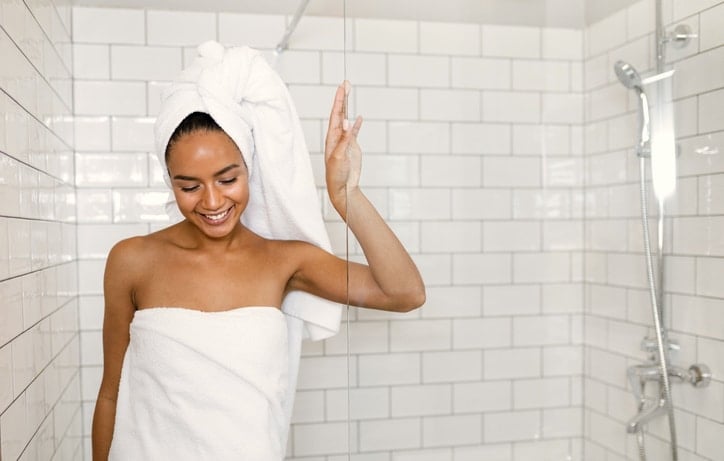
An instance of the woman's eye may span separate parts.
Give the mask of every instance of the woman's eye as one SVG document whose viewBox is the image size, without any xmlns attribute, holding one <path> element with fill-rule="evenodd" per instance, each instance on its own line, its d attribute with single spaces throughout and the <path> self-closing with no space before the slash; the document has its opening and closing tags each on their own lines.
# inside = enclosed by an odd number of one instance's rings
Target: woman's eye
<svg viewBox="0 0 724 461">
<path fill-rule="evenodd" d="M 236 177 L 228 179 L 220 180 L 220 183 L 226 185 L 233 184 L 237 179 Z"/>
<path fill-rule="evenodd" d="M 192 192 L 198 189 L 199 186 L 197 185 L 194 186 L 184 187 L 179 188 L 184 192 Z"/>
</svg>

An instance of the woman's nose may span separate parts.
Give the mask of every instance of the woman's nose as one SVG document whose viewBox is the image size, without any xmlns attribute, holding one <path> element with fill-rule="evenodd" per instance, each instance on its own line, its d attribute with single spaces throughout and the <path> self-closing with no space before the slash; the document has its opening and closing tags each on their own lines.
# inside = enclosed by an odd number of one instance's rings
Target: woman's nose
<svg viewBox="0 0 724 461">
<path fill-rule="evenodd" d="M 206 209 L 210 211 L 214 211 L 218 209 L 223 203 L 223 197 L 221 193 L 217 188 L 212 186 L 205 189 L 203 205 Z"/>
</svg>

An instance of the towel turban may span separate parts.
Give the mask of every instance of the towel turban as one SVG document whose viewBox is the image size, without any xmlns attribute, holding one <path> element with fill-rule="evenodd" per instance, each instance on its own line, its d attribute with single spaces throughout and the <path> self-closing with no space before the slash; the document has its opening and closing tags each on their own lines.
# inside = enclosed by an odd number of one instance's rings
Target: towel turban
<svg viewBox="0 0 724 461">
<path fill-rule="evenodd" d="M 166 147 L 172 134 L 185 117 L 194 112 L 207 112 L 239 147 L 249 170 L 249 203 L 242 215 L 241 222 L 254 232 L 266 238 L 285 240 L 303 240 L 329 251 L 331 247 L 322 217 L 320 203 L 300 122 L 287 87 L 260 52 L 247 47 L 227 48 L 211 40 L 199 46 L 197 59 L 163 92 L 163 99 L 155 126 L 156 153 L 164 171 L 166 183 L 170 185 L 165 160 Z M 304 336 L 314 339 L 322 339 L 338 332 L 342 306 L 302 292 L 291 292 L 285 298 L 281 308 L 285 313 L 304 322 Z"/>
</svg>

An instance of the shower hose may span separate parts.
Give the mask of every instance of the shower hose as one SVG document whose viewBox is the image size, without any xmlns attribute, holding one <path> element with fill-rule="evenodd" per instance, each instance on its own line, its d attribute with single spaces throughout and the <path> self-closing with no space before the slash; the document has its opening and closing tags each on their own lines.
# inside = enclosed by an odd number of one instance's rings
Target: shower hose
<svg viewBox="0 0 724 461">
<path fill-rule="evenodd" d="M 648 221 L 648 206 L 645 167 L 645 157 L 641 155 L 639 160 L 640 180 L 641 211 L 643 230 L 643 237 L 649 290 L 656 334 L 660 373 L 661 393 L 667 408 L 669 423 L 671 443 L 672 461 L 678 461 L 677 440 L 668 368 L 668 357 L 665 333 L 661 317 L 661 308 L 663 299 L 659 300 L 657 295 L 656 284 L 653 267 Z M 646 456 L 644 442 L 644 426 L 642 425 L 636 436 L 638 446 L 640 461 L 646 461 Z M 663 216 L 663 205 L 660 204 L 659 211 L 660 217 L 659 236 L 661 237 L 663 230 L 662 220 Z M 660 246 L 659 251 L 663 251 L 664 247 Z M 663 264 L 663 255 L 661 255 L 661 264 Z M 663 280 L 659 280 L 659 284 L 663 284 Z M 664 273 L 660 270 L 659 274 Z"/>
</svg>

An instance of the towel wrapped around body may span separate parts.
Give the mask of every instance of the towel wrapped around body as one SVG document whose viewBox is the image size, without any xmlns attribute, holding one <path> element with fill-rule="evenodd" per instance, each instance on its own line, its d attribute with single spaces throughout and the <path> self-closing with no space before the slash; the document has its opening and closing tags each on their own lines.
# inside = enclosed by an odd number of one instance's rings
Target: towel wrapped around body
<svg viewBox="0 0 724 461">
<path fill-rule="evenodd" d="M 286 317 L 279 309 L 271 307 L 244 307 L 222 312 L 205 312 L 183 308 L 150 308 L 137 311 L 131 324 L 131 340 L 124 359 L 116 411 L 114 432 L 109 459 L 113 461 L 145 460 L 274 461 L 283 460 L 288 422 L 284 407 L 289 389 L 287 329 Z"/>
</svg>

